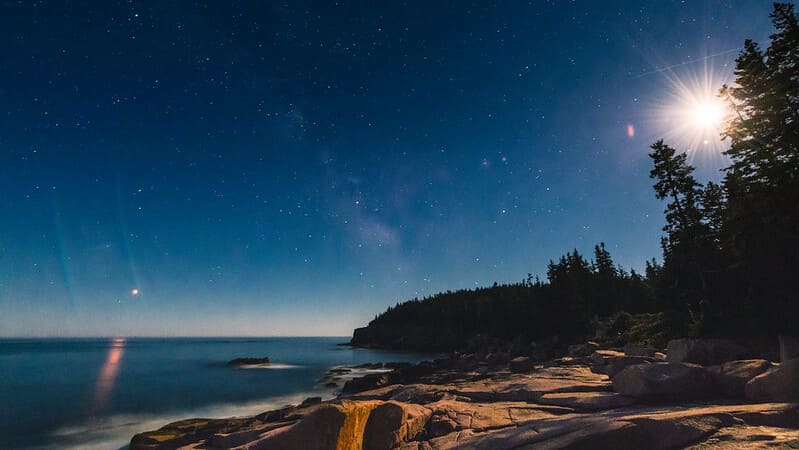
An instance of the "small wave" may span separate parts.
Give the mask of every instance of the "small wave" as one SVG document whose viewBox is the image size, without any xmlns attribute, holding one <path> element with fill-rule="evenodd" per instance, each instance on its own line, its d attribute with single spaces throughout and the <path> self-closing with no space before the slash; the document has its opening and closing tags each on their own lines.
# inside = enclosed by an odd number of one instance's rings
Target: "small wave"
<svg viewBox="0 0 799 450">
<path fill-rule="evenodd" d="M 393 369 L 381 368 L 371 368 L 355 367 L 343 365 L 336 365 L 329 368 L 325 375 L 317 381 L 317 386 L 325 386 L 329 383 L 342 384 L 355 378 L 362 377 L 369 374 L 391 372 Z"/>
<path fill-rule="evenodd" d="M 52 448 L 96 450 L 119 449 L 126 449 L 133 435 L 140 432 L 158 429 L 169 423 L 180 420 L 201 417 L 219 418 L 251 416 L 288 405 L 297 404 L 312 396 L 319 396 L 320 391 L 309 391 L 300 393 L 245 403 L 227 404 L 215 404 L 200 408 L 160 414 L 119 414 L 93 419 L 77 424 L 56 429 L 51 435 L 52 443 L 39 448 Z M 333 394 L 328 394 L 325 398 L 331 398 Z"/>
<path fill-rule="evenodd" d="M 292 369 L 302 367 L 298 365 L 287 364 L 271 363 L 267 363 L 265 364 L 261 364 L 241 365 L 237 367 L 240 369 Z"/>
</svg>

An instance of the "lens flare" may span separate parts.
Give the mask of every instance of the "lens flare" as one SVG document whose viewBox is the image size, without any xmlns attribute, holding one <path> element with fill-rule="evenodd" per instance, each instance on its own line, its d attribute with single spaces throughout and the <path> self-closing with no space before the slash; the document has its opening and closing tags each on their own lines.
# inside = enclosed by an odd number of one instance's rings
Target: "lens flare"
<svg viewBox="0 0 799 450">
<path fill-rule="evenodd" d="M 683 71 L 679 74 L 666 70 L 662 74 L 666 80 L 665 93 L 663 100 L 654 105 L 651 111 L 654 127 L 659 137 L 663 137 L 668 144 L 689 155 L 689 162 L 693 163 L 699 157 L 710 166 L 719 166 L 724 164 L 726 157 L 723 152 L 727 147 L 727 143 L 721 139 L 725 125 L 731 115 L 726 101 L 719 97 L 719 90 L 725 84 L 732 84 L 733 74 L 729 64 L 724 64 L 721 69 L 715 69 L 711 64 L 704 64 L 704 68 L 699 68 L 694 72 Z"/>
<path fill-rule="evenodd" d="M 714 83 L 707 80 L 701 83 L 678 80 L 675 84 L 676 91 L 669 106 L 661 112 L 666 126 L 665 131 L 667 140 L 673 140 L 675 145 L 681 146 L 683 151 L 698 151 L 708 146 L 713 150 L 721 151 L 723 146 L 721 135 L 724 123 L 728 115 L 726 104 L 716 95 L 722 83 Z"/>
<path fill-rule="evenodd" d="M 708 129 L 713 130 L 720 131 L 720 127 L 725 116 L 724 105 L 717 101 L 706 101 L 694 106 L 693 119 L 698 127 L 704 130 Z"/>
</svg>

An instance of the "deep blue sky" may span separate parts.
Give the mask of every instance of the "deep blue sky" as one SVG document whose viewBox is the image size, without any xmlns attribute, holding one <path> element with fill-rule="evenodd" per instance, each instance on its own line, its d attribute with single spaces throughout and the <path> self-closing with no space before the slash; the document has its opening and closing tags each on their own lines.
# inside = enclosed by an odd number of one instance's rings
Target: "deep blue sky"
<svg viewBox="0 0 799 450">
<path fill-rule="evenodd" d="M 443 290 L 521 280 L 528 272 L 544 274 L 546 262 L 575 247 L 586 252 L 603 240 L 619 264 L 641 269 L 644 260 L 658 255 L 663 205 L 654 198 L 649 177 L 648 144 L 665 133 L 655 113 L 674 90 L 667 78 L 699 76 L 708 64 L 725 75 L 745 37 L 763 42 L 769 33 L 770 2 L 657 2 L 362 2 L 341 4 L 305 2 L 1 2 L 0 15 L 0 335 L 346 335 L 394 302 Z M 717 177 L 720 157 L 694 158 L 700 178 Z"/>
</svg>

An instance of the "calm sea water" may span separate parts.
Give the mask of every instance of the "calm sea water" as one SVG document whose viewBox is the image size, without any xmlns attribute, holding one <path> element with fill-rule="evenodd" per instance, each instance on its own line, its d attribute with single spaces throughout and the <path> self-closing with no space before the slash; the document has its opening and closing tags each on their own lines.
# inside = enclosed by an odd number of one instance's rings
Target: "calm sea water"
<svg viewBox="0 0 799 450">
<path fill-rule="evenodd" d="M 223 417 L 249 415 L 300 401 L 309 396 L 333 396 L 331 389 L 318 386 L 317 381 L 333 366 L 392 361 L 417 361 L 424 358 L 420 355 L 352 348 L 336 345 L 349 339 L 343 338 L 322 338 L 106 339 L 0 339 L 0 449 L 42 448 L 124 449 L 135 432 L 158 428 L 170 421 L 191 417 Z M 232 358 L 269 356 L 273 363 L 265 367 L 238 369 L 227 367 L 225 363 Z"/>
</svg>

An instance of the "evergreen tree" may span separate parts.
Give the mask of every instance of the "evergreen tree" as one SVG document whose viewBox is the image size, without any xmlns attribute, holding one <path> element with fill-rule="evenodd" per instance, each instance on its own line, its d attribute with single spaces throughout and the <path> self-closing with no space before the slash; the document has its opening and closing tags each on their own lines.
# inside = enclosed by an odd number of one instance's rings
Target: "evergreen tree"
<svg viewBox="0 0 799 450">
<path fill-rule="evenodd" d="M 657 198 L 661 200 L 669 200 L 666 209 L 666 224 L 663 229 L 667 234 L 664 250 L 667 256 L 678 250 L 695 246 L 700 235 L 704 234 L 700 202 L 703 193 L 701 184 L 696 181 L 692 174 L 694 169 L 686 161 L 688 156 L 684 153 L 677 154 L 676 150 L 664 143 L 662 139 L 651 145 L 652 152 L 649 156 L 653 159 L 654 167 L 650 173 L 650 177 L 657 180 L 654 186 Z"/>
<path fill-rule="evenodd" d="M 718 245 L 720 244 L 722 229 L 724 221 L 725 207 L 724 191 L 721 185 L 710 181 L 706 186 L 702 193 L 702 208 L 701 212 L 706 224 L 711 239 Z"/>
<path fill-rule="evenodd" d="M 594 251 L 594 261 L 593 268 L 595 272 L 601 276 L 610 278 L 616 275 L 617 272 L 609 252 L 605 248 L 604 242 L 603 242 L 595 246 Z"/>
<path fill-rule="evenodd" d="M 594 271 L 595 283 L 595 294 L 597 303 L 595 307 L 596 313 L 601 316 L 609 315 L 614 311 L 620 309 L 628 309 L 630 305 L 625 304 L 624 299 L 620 298 L 617 287 L 618 277 L 624 278 L 624 270 L 616 267 L 609 253 L 605 248 L 604 242 L 594 246 L 594 259 L 592 263 L 592 270 Z"/>
<path fill-rule="evenodd" d="M 726 200 L 720 245 L 729 250 L 728 285 L 742 284 L 735 305 L 730 305 L 731 312 L 743 318 L 753 311 L 760 309 L 761 327 L 771 324 L 772 331 L 778 328 L 787 329 L 799 314 L 793 286 L 799 262 L 799 137 L 799 21 L 791 4 L 775 4 L 771 18 L 776 31 L 771 37 L 770 47 L 764 52 L 753 41 L 746 41 L 744 49 L 736 61 L 735 85 L 722 87 L 721 95 L 728 100 L 733 113 L 725 133 L 730 142 L 729 155 L 733 163 L 727 168 L 723 187 Z"/>
<path fill-rule="evenodd" d="M 664 256 L 664 264 L 661 276 L 663 303 L 670 308 L 703 313 L 709 301 L 708 290 L 704 272 L 714 252 L 708 238 L 710 234 L 707 222 L 703 217 L 701 201 L 704 195 L 701 184 L 696 181 L 692 174 L 694 169 L 686 161 L 688 156 L 684 153 L 678 153 L 661 139 L 652 145 L 650 155 L 654 166 L 650 173 L 650 177 L 655 179 L 654 190 L 658 199 L 668 200 L 665 212 L 666 216 L 666 224 L 663 229 L 667 234 L 662 241 Z"/>
<path fill-rule="evenodd" d="M 745 42 L 744 49 L 736 60 L 735 85 L 722 87 L 721 95 L 728 100 L 733 113 L 724 135 L 730 140 L 730 147 L 727 153 L 732 159 L 732 165 L 727 169 L 728 175 L 738 178 L 747 192 L 757 195 L 759 189 L 786 189 L 786 193 L 794 194 L 799 177 L 799 21 L 792 5 L 776 3 L 771 18 L 777 33 L 772 34 L 770 47 L 764 52 L 751 39 Z"/>
</svg>

